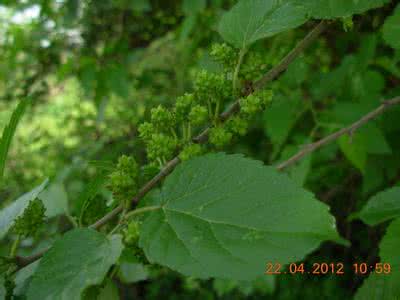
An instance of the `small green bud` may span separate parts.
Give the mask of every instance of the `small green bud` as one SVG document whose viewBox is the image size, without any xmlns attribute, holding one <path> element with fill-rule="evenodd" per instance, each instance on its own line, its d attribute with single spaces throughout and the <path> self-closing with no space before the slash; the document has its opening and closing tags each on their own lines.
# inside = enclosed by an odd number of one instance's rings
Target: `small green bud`
<svg viewBox="0 0 400 300">
<path fill-rule="evenodd" d="M 215 145 L 217 147 L 222 147 L 230 142 L 232 138 L 232 133 L 228 131 L 222 127 L 218 126 L 220 127 L 215 127 L 211 128 L 209 136 L 209 140 L 211 144 Z"/>
<path fill-rule="evenodd" d="M 243 118 L 239 117 L 240 116 L 235 116 L 228 120 L 226 125 L 228 130 L 233 133 L 242 136 L 246 134 L 248 129 L 248 121 Z"/>
<path fill-rule="evenodd" d="M 177 140 L 169 136 L 162 134 L 153 134 L 151 139 L 148 144 L 147 149 L 147 155 L 150 161 L 154 161 L 160 158 L 168 159 L 171 158 L 177 146 Z"/>
<path fill-rule="evenodd" d="M 126 246 L 131 247 L 136 246 L 138 242 L 139 238 L 140 230 L 139 232 L 140 225 L 138 221 L 134 220 L 132 221 L 130 221 L 128 225 L 123 231 L 123 241 Z"/>
<path fill-rule="evenodd" d="M 263 109 L 265 109 L 271 102 L 273 97 L 273 93 L 272 90 L 266 89 L 264 90 L 263 90 L 256 92 L 256 96 L 257 95 L 261 98 Z"/>
<path fill-rule="evenodd" d="M 177 98 L 174 109 L 176 120 L 180 122 L 184 120 L 186 120 L 191 108 L 195 101 L 195 97 L 193 94 L 185 93 L 184 95 Z"/>
<path fill-rule="evenodd" d="M 208 116 L 208 111 L 206 107 L 199 105 L 195 105 L 191 110 L 189 114 L 189 120 L 192 124 L 197 125 L 199 125 L 203 123 L 207 120 Z"/>
<path fill-rule="evenodd" d="M 139 133 L 139 137 L 143 139 L 146 142 L 150 140 L 152 135 L 156 132 L 155 131 L 154 125 L 148 122 L 143 122 L 145 123 L 140 124 L 138 128 Z"/>
<path fill-rule="evenodd" d="M 263 106 L 263 102 L 261 98 L 261 97 L 254 95 L 256 94 L 251 94 L 245 98 L 241 98 L 239 101 L 240 107 L 241 112 L 242 112 L 247 115 L 253 115 L 262 110 Z"/>
<path fill-rule="evenodd" d="M 180 160 L 183 161 L 189 160 L 191 158 L 199 155 L 202 154 L 203 150 L 203 148 L 198 144 L 189 144 L 183 148 L 179 155 Z"/>
<path fill-rule="evenodd" d="M 44 206 L 41 200 L 37 198 L 36 200 L 30 201 L 22 216 L 20 216 L 16 219 L 12 229 L 16 234 L 26 237 L 29 236 L 33 236 L 44 222 L 46 208 Z"/>
<path fill-rule="evenodd" d="M 174 119 L 172 113 L 162 106 L 160 104 L 158 107 L 151 109 L 151 120 L 153 124 L 157 127 L 161 129 L 164 129 L 169 127 L 174 126 Z"/>
</svg>

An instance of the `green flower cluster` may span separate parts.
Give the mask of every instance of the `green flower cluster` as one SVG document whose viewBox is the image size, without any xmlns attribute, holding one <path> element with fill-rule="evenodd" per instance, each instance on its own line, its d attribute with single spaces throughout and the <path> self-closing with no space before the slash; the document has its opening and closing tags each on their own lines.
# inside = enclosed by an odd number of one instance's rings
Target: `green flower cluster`
<svg viewBox="0 0 400 300">
<path fill-rule="evenodd" d="M 272 92 L 269 90 L 265 90 L 257 93 L 252 94 L 239 100 L 240 107 L 240 111 L 237 115 L 230 118 L 223 124 L 217 124 L 210 129 L 209 138 L 209 142 L 218 148 L 220 148 L 228 144 L 232 139 L 235 135 L 242 136 L 246 134 L 249 126 L 249 120 L 256 114 L 260 112 L 265 109 L 270 102 L 272 98 Z"/>
<path fill-rule="evenodd" d="M 264 74 L 266 73 L 268 66 L 266 62 L 267 60 L 264 56 L 257 52 L 248 52 L 241 66 L 239 74 L 240 78 L 241 78 L 246 81 L 254 81 L 258 79 Z"/>
<path fill-rule="evenodd" d="M 20 216 L 16 219 L 12 229 L 13 232 L 23 237 L 34 236 L 44 221 L 46 208 L 44 206 L 41 200 L 37 198 L 36 200 L 30 201 L 22 216 Z"/>
<path fill-rule="evenodd" d="M 217 62 L 221 64 L 225 69 L 229 70 L 233 70 L 237 62 L 238 58 L 238 54 L 237 50 L 225 43 L 221 43 L 223 44 L 213 44 L 211 48 L 210 54 L 213 59 Z"/>
<path fill-rule="evenodd" d="M 116 169 L 109 175 L 109 187 L 112 192 L 115 199 L 119 202 L 129 201 L 137 192 L 138 188 L 139 167 L 134 157 L 123 155 L 119 158 Z"/>
<path fill-rule="evenodd" d="M 251 94 L 245 98 L 241 98 L 239 101 L 240 105 L 240 113 L 250 117 L 260 112 L 265 109 L 272 99 L 272 92 L 269 90 L 265 90 L 260 92 Z"/>
<path fill-rule="evenodd" d="M 205 70 L 201 70 L 195 74 L 194 83 L 194 87 L 195 93 L 201 104 L 206 105 L 214 104 L 219 105 L 228 100 L 232 99 L 232 85 L 230 80 L 228 80 L 226 74 L 222 74 L 212 73 Z"/>
</svg>

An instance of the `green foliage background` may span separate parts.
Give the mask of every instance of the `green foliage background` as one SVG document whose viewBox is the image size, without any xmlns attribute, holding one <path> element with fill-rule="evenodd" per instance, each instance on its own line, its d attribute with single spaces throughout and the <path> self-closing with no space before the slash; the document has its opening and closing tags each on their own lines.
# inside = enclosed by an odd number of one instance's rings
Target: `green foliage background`
<svg viewBox="0 0 400 300">
<path fill-rule="evenodd" d="M 172 1 L 150 0 L 109 0 L 97 1 L 59 0 L 32 0 L 20 1 L 4 0 L 0 5 L 0 129 L 5 128 L 20 101 L 29 101 L 10 146 L 3 177 L 0 176 L 0 207 L 5 208 L 20 196 L 49 179 L 46 191 L 38 196 L 44 203 L 51 203 L 51 209 L 47 206 L 47 222 L 35 236 L 23 240 L 19 250 L 21 255 L 29 255 L 50 245 L 76 221 L 81 225 L 89 225 L 114 207 L 115 200 L 105 181 L 107 175 L 122 154 L 134 155 L 141 166 L 147 160 L 143 142 L 138 137 L 138 125 L 150 117 L 150 109 L 160 104 L 172 108 L 177 97 L 192 89 L 196 70 L 220 71 L 224 68 L 209 55 L 213 43 L 228 42 L 239 48 L 250 48 L 242 68 L 243 77 L 253 78 L 265 73 L 280 61 L 316 23 L 315 18 L 333 18 L 327 29 L 270 87 L 274 92 L 271 106 L 251 122 L 248 133 L 222 149 L 228 153 L 239 153 L 270 165 L 285 161 L 302 147 L 352 123 L 381 104 L 382 100 L 400 95 L 400 5 L 393 1 L 360 1 L 368 4 L 349 13 L 345 1 L 337 1 L 328 15 L 322 13 L 329 1 L 304 1 L 307 18 L 296 16 L 282 20 L 287 29 L 269 31 L 249 39 L 235 34 L 244 24 L 222 15 L 238 1 L 231 0 L 194 0 Z M 350 242 L 348 246 L 325 242 L 302 260 L 310 267 L 314 262 L 343 263 L 350 268 L 354 262 L 375 263 L 392 255 L 390 246 L 379 246 L 392 217 L 399 217 L 400 186 L 400 107 L 394 107 L 350 136 L 346 135 L 306 157 L 285 171 L 297 185 L 311 191 L 317 199 L 329 207 L 341 236 Z M 122 249 L 121 266 L 110 270 L 116 274 L 113 281 L 102 281 L 111 263 L 90 283 L 102 287 L 84 292 L 87 299 L 241 299 L 352 299 L 363 282 L 375 280 L 349 272 L 342 276 L 281 275 L 260 277 L 251 282 L 225 279 L 201 279 L 185 276 L 160 265 L 144 265 L 136 256 Z M 366 207 L 361 210 L 372 196 L 389 188 L 395 189 L 390 199 L 385 198 L 394 208 L 389 217 L 378 217 Z M 18 300 L 25 297 L 30 275 L 28 271 L 16 279 Z M 0 256 L 6 256 L 14 237 L 10 234 L 0 242 Z M 259 16 L 251 16 L 264 24 L 263 12 L 258 10 Z M 282 215 L 278 222 L 290 222 Z M 96 241 L 106 247 L 104 239 Z M 299 1 L 287 1 L 297 6 Z"/>
</svg>

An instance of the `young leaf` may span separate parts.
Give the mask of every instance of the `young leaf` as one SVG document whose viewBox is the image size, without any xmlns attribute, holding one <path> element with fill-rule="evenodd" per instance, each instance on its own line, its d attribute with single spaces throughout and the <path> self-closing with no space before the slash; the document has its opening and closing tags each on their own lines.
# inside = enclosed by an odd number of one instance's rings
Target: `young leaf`
<svg viewBox="0 0 400 300">
<path fill-rule="evenodd" d="M 308 1 L 300 0 L 295 0 L 296 3 L 303 4 L 309 13 L 311 17 L 319 19 L 331 19 L 344 17 L 348 17 L 355 14 L 360 14 L 366 11 L 371 9 L 380 7 L 391 1 L 389 0 L 306 0 Z"/>
<path fill-rule="evenodd" d="M 386 19 L 382 29 L 384 39 L 387 44 L 396 49 L 400 49 L 400 37 L 399 39 L 400 33 L 400 3 L 396 8 L 393 15 L 389 17 Z"/>
<path fill-rule="evenodd" d="M 355 300 L 362 300 L 366 299 L 371 300 L 389 300 L 400 299 L 400 273 L 399 269 L 400 265 L 400 257 L 398 254 L 398 250 L 400 246 L 400 219 L 396 219 L 389 226 L 386 234 L 382 240 L 380 247 L 380 253 L 381 263 L 391 264 L 391 272 L 388 274 L 373 274 L 364 282 L 362 286 L 357 292 Z"/>
<path fill-rule="evenodd" d="M 10 120 L 7 126 L 4 128 L 2 136 L 0 140 L 0 179 L 2 178 L 4 171 L 5 163 L 11 143 L 13 137 L 19 122 L 26 109 L 27 105 L 30 103 L 29 100 L 23 100 L 18 103 L 16 108 L 13 112 Z"/>
<path fill-rule="evenodd" d="M 393 187 L 377 194 L 371 198 L 361 211 L 351 216 L 351 219 L 358 218 L 370 225 L 375 225 L 382 222 L 395 218 L 400 217 L 400 187 Z"/>
<path fill-rule="evenodd" d="M 76 229 L 66 233 L 63 237 L 56 241 L 50 250 L 43 256 L 28 288 L 27 297 L 28 300 L 43 300 L 58 299 L 63 300 L 76 299 L 80 299 L 82 293 L 87 287 L 101 283 L 109 269 L 118 259 L 121 253 L 123 246 L 120 236 L 111 236 L 110 238 L 103 234 L 91 229 Z"/>
<path fill-rule="evenodd" d="M 47 178 L 42 184 L 36 187 L 32 190 L 30 192 L 26 193 L 13 202 L 8 206 L 1 211 L 0 212 L 0 239 L 4 237 L 12 226 L 15 220 L 23 214 L 25 210 L 28 206 L 30 202 L 36 199 L 38 195 L 39 195 L 47 185 L 48 181 Z"/>
<path fill-rule="evenodd" d="M 240 49 L 244 49 L 256 41 L 299 26 L 306 22 L 306 11 L 303 4 L 294 4 L 293 1 L 267 0 L 241 0 L 229 11 L 224 14 L 219 24 L 218 30 L 224 40 L 230 43 L 234 46 Z"/>
<path fill-rule="evenodd" d="M 146 218 L 141 228 L 140 244 L 149 260 L 167 266 L 184 274 L 201 278 L 214 277 L 250 280 L 263 274 L 266 262 L 279 262 L 283 264 L 301 259 L 308 253 L 317 248 L 322 241 L 339 239 L 335 229 L 335 220 L 329 213 L 326 205 L 316 200 L 313 195 L 294 184 L 286 175 L 278 173 L 274 168 L 263 166 L 260 162 L 245 158 L 240 155 L 228 155 L 220 153 L 202 156 L 183 163 L 167 178 L 158 198 L 159 209 L 151 212 Z"/>
</svg>

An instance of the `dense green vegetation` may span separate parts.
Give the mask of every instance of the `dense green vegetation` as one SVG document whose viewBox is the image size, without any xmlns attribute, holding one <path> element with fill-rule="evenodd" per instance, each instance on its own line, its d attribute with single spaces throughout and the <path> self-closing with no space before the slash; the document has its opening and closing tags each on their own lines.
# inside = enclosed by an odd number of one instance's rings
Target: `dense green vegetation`
<svg viewBox="0 0 400 300">
<path fill-rule="evenodd" d="M 322 299 L 391 300 L 400 298 L 400 121 L 400 4 L 393 0 L 194 0 L 171 1 L 150 0 L 3 0 L 0 4 L 0 209 L 0 299 Z"/>
</svg>

